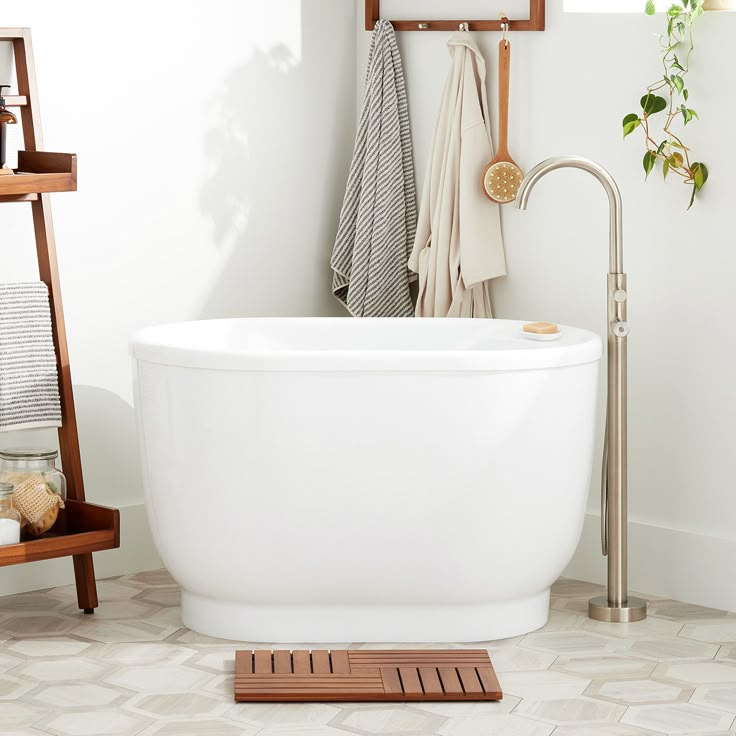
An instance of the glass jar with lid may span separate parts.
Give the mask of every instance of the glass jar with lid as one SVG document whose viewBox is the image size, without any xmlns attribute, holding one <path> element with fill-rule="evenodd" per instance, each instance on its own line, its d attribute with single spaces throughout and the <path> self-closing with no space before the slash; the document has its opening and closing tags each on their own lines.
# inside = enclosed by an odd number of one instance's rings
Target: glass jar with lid
<svg viewBox="0 0 736 736">
<path fill-rule="evenodd" d="M 0 482 L 9 483 L 14 486 L 12 493 L 12 504 L 21 515 L 21 522 L 26 534 L 32 537 L 40 535 L 51 529 L 57 520 L 59 509 L 64 508 L 66 497 L 66 479 L 55 463 L 59 451 L 47 449 L 17 448 L 0 450 Z"/>
<path fill-rule="evenodd" d="M 5 545 L 16 544 L 20 542 L 21 524 L 22 517 L 18 511 L 12 506 L 12 495 L 14 487 L 11 483 L 0 482 L 0 547 Z"/>
</svg>

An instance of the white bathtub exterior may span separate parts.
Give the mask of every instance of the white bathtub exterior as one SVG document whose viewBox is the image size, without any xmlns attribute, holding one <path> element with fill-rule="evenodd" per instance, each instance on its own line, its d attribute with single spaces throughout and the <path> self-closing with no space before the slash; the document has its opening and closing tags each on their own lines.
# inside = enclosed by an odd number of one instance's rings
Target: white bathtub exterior
<svg viewBox="0 0 736 736">
<path fill-rule="evenodd" d="M 573 555 L 581 533 L 591 469 L 600 339 L 589 332 L 564 327 L 561 341 L 541 343 L 521 336 L 520 322 L 489 320 L 245 319 L 190 323 L 152 328 L 135 336 L 136 404 L 149 520 L 159 554 L 182 589 L 182 618 L 189 628 L 217 637 L 261 642 L 476 641 L 509 637 L 541 627 L 547 621 L 549 589 Z"/>
</svg>

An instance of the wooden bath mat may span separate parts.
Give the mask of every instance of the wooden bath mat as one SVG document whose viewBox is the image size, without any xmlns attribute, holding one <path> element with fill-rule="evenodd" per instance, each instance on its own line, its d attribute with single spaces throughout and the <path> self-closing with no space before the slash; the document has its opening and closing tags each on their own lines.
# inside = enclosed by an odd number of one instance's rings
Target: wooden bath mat
<svg viewBox="0 0 736 736">
<path fill-rule="evenodd" d="M 486 650 L 439 650 L 237 650 L 235 658 L 235 701 L 459 701 L 502 700 L 502 691 Z"/>
</svg>

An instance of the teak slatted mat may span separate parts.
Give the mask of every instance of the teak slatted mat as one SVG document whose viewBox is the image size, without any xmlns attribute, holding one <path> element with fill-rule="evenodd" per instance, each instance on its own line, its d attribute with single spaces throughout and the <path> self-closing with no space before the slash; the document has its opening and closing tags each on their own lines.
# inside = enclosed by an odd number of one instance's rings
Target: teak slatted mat
<svg viewBox="0 0 736 736">
<path fill-rule="evenodd" d="M 252 702 L 277 701 L 489 701 L 502 700 L 502 692 L 487 651 L 480 650 L 237 650 L 235 657 L 235 700 Z"/>
</svg>

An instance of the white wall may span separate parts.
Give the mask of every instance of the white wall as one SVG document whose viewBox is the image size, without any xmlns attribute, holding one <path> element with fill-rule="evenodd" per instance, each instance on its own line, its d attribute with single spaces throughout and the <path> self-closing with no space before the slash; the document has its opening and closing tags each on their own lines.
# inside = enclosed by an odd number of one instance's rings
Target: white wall
<svg viewBox="0 0 736 736">
<path fill-rule="evenodd" d="M 734 362 L 736 351 L 729 336 L 736 306 L 733 286 L 736 258 L 733 218 L 736 147 L 731 145 L 736 99 L 723 80 L 736 61 L 732 38 L 736 30 L 736 14 L 706 14 L 699 25 L 691 79 L 691 103 L 702 119 L 688 128 L 688 137 L 699 159 L 709 164 L 711 175 L 704 198 L 686 213 L 688 190 L 672 180 L 665 187 L 657 176 L 645 184 L 641 163 L 643 148 L 636 135 L 622 142 L 621 118 L 634 110 L 645 86 L 660 74 L 655 35 L 663 26 L 663 16 L 562 14 L 562 0 L 547 0 L 547 32 L 512 34 L 511 154 L 525 170 L 548 156 L 567 153 L 588 156 L 609 168 L 621 187 L 625 208 L 625 267 L 629 274 L 630 314 L 630 453 L 631 585 L 639 590 L 736 610 L 736 491 L 731 459 L 736 440 Z M 496 316 L 574 324 L 604 333 L 607 256 L 607 203 L 601 186 L 581 172 L 556 172 L 534 190 L 527 213 L 505 206 L 502 217 L 510 276 L 493 283 Z M 407 81 L 419 185 L 449 59 L 445 45 L 449 33 L 398 33 Z M 485 0 L 382 0 L 382 18 L 493 17 Z M 598 468 L 593 473 L 587 527 L 569 574 L 600 582 L 606 578 L 598 541 Z M 475 34 L 489 64 L 491 100 L 495 100 L 498 34 Z M 369 35 L 358 18 L 358 78 L 362 86 Z M 504 6 L 511 17 L 518 17 L 525 1 L 509 0 Z"/>
<path fill-rule="evenodd" d="M 352 146 L 357 88 L 361 90 L 369 34 L 362 30 L 363 6 L 339 0 L 224 0 L 214 3 L 133 0 L 114 14 L 104 3 L 5 0 L 1 24 L 33 27 L 47 149 L 80 154 L 80 191 L 53 197 L 88 498 L 123 508 L 123 549 L 96 555 L 101 575 L 156 565 L 145 528 L 133 423 L 127 339 L 140 326 L 169 320 L 236 315 L 340 313 L 330 295 L 328 261 Z M 562 15 L 561 0 L 549 0 L 547 32 L 513 35 L 512 152 L 524 169 L 551 154 L 584 154 L 606 165 L 618 180 L 625 200 L 625 258 L 630 287 L 630 479 L 632 587 L 736 610 L 736 497 L 729 460 L 736 434 L 732 417 L 736 391 L 731 375 L 735 350 L 728 338 L 734 305 L 732 282 L 736 258 L 731 216 L 736 150 L 730 143 L 736 100 L 722 84 L 736 57 L 731 43 L 736 14 L 708 15 L 702 20 L 692 76 L 693 104 L 703 119 L 688 130 L 693 145 L 712 170 L 706 197 L 688 214 L 685 191 L 655 179 L 644 185 L 639 142 L 621 142 L 620 118 L 635 107 L 644 84 L 658 74 L 655 39 L 662 21 L 638 15 Z M 536 188 L 527 213 L 503 209 L 509 276 L 494 285 L 496 315 L 574 324 L 604 332 L 606 251 L 606 201 L 597 183 L 577 172 L 559 172 Z M 420 186 L 433 122 L 447 68 L 446 33 L 399 34 L 406 70 Z M 0 265 L 3 279 L 35 278 L 29 214 L 24 204 L 2 207 Z M 382 0 L 384 17 L 489 15 L 486 0 Z M 70 578 L 70 562 L 62 561 L 0 569 L 0 593 L 51 585 Z M 605 573 L 597 544 L 598 489 L 594 471 L 588 524 L 570 574 L 602 581 Z M 489 89 L 494 93 L 496 33 L 476 36 L 490 63 Z M 505 8 L 512 17 L 521 13 L 525 0 L 507 0 Z M 0 49 L 0 77 L 7 77 L 7 49 Z M 2 437 L 2 444 L 18 444 L 18 438 Z"/>
<path fill-rule="evenodd" d="M 71 0 L 4 1 L 0 25 L 32 27 L 47 150 L 72 151 L 79 155 L 79 193 L 54 195 L 53 203 L 88 500 L 122 507 L 123 549 L 96 555 L 99 574 L 115 574 L 158 565 L 145 525 L 132 405 L 128 336 L 142 326 L 169 321 L 242 315 L 326 315 L 340 313 L 330 293 L 329 259 L 355 131 L 355 9 L 343 0 L 219 0 L 213 3 L 133 0 L 120 6 Z M 0 269 L 4 280 L 37 278 L 28 206 L 4 205 L 0 222 Z M 70 560 L 0 569 L 0 594 L 56 584 L 72 577 Z M 0 79 L 10 78 L 7 43 L 0 51 Z M 0 436 L 1 445 L 19 444 L 21 437 Z M 34 442 L 55 442 L 54 433 L 44 432 Z"/>
</svg>

